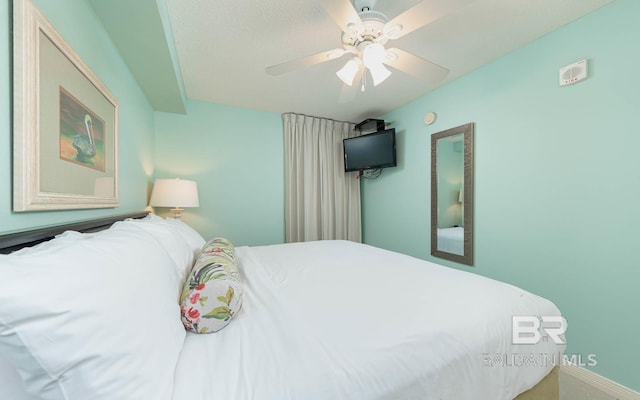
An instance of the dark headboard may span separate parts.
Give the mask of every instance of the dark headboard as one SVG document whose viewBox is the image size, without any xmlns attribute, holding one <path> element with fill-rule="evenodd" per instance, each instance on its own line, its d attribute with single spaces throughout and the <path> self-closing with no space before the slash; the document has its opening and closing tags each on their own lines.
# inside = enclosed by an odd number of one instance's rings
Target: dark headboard
<svg viewBox="0 0 640 400">
<path fill-rule="evenodd" d="M 69 230 L 84 232 L 95 232 L 109 228 L 113 224 L 118 221 L 131 218 L 137 219 L 146 217 L 149 212 L 134 213 L 119 215 L 103 218 L 76 222 L 67 224 L 35 229 L 3 235 L 0 235 L 0 254 L 7 254 L 24 247 L 32 246 L 51 239 L 57 235 Z"/>
</svg>

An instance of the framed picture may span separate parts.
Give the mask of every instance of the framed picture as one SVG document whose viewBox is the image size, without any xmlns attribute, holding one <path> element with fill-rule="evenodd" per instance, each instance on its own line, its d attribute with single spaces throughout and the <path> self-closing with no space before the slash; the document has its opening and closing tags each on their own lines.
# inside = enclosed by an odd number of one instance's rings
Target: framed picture
<svg viewBox="0 0 640 400">
<path fill-rule="evenodd" d="M 13 211 L 30 211 L 118 207 L 118 103 L 113 95 L 29 0 L 14 0 L 14 90 L 13 163 Z"/>
</svg>

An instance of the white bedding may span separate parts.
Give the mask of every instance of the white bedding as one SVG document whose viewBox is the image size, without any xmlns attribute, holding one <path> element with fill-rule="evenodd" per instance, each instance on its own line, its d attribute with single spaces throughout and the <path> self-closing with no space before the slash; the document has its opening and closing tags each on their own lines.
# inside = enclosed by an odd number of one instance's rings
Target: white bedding
<svg viewBox="0 0 640 400">
<path fill-rule="evenodd" d="M 450 228 L 437 228 L 437 249 L 441 251 L 460 255 L 464 255 L 464 227 L 452 227 Z"/>
<path fill-rule="evenodd" d="M 244 307 L 231 324 L 218 333 L 202 335 L 188 334 L 177 365 L 173 400 L 309 400 L 360 399 L 364 400 L 443 399 L 511 399 L 538 383 L 554 365 L 519 367 L 487 364 L 487 358 L 503 354 L 508 365 L 512 354 L 556 355 L 565 349 L 548 341 L 535 345 L 512 346 L 511 341 L 512 315 L 559 315 L 558 309 L 549 301 L 510 285 L 384 250 L 345 241 L 322 241 L 272 246 L 236 248 L 236 252 L 244 284 Z"/>
</svg>

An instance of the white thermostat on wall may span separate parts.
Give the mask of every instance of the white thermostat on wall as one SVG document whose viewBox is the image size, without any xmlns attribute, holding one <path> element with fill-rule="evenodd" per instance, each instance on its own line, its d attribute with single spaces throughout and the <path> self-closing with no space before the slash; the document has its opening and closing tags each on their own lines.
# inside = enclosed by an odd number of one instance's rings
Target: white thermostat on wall
<svg viewBox="0 0 640 400">
<path fill-rule="evenodd" d="M 587 78 L 588 69 L 587 68 L 587 60 L 582 60 L 575 63 L 562 67 L 559 71 L 559 80 L 560 86 L 564 86 L 573 84 Z"/>
</svg>

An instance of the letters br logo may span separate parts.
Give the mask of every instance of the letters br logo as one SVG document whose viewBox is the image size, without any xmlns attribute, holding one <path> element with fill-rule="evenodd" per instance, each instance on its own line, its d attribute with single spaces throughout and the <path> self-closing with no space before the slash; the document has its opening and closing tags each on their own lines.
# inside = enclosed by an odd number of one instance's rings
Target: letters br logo
<svg viewBox="0 0 640 400">
<path fill-rule="evenodd" d="M 551 340 L 553 343 L 561 345 L 566 344 L 566 340 L 564 334 L 568 327 L 566 319 L 561 316 L 512 316 L 512 344 L 516 345 L 525 344 L 536 344 L 543 340 Z"/>
</svg>

